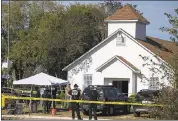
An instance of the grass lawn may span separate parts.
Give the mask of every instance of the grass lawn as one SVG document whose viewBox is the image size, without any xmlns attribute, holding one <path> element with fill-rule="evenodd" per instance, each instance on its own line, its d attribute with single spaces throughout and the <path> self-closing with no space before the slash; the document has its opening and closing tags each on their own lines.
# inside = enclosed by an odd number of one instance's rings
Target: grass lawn
<svg viewBox="0 0 178 121">
<path fill-rule="evenodd" d="M 112 116 L 104 116 L 100 114 L 102 113 L 98 113 L 98 120 L 99 118 L 104 119 L 120 120 L 154 120 L 148 117 L 150 116 L 147 114 L 143 114 L 139 117 L 134 117 L 132 111 L 131 113 L 126 115 L 121 112 L 119 112 L 118 115 Z M 61 108 L 61 104 L 56 104 L 56 107 L 57 111 L 55 116 L 60 117 L 71 117 L 71 111 L 62 110 Z M 34 113 L 30 115 L 43 116 L 53 116 L 49 113 L 50 114 L 43 113 L 43 108 L 40 104 L 38 107 L 38 113 L 34 114 L 36 113 Z M 23 109 L 24 113 L 25 114 L 29 114 L 30 111 L 28 106 Z M 88 116 L 84 115 L 83 114 L 81 111 L 81 116 L 84 118 L 88 118 Z M 8 114 L 6 112 L 6 111 L 2 111 L 2 115 Z M 22 117 L 23 119 L 23 114 Z"/>
</svg>

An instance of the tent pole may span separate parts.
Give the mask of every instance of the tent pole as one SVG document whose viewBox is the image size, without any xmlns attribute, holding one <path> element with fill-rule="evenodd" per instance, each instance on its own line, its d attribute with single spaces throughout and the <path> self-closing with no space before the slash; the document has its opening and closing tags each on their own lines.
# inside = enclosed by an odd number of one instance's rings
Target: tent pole
<svg viewBox="0 0 178 121">
<path fill-rule="evenodd" d="M 11 92 L 12 94 L 13 85 L 12 83 Z"/>
<path fill-rule="evenodd" d="M 30 99 L 30 105 L 29 104 L 30 108 L 30 114 L 32 111 L 32 100 Z M 30 97 L 31 99 L 32 95 L 32 89 L 33 85 L 32 84 L 30 93 Z"/>
<path fill-rule="evenodd" d="M 51 93 L 52 99 L 53 99 L 52 90 L 52 84 L 51 86 Z M 53 101 L 52 102 L 52 108 L 54 108 L 53 105 Z"/>
</svg>

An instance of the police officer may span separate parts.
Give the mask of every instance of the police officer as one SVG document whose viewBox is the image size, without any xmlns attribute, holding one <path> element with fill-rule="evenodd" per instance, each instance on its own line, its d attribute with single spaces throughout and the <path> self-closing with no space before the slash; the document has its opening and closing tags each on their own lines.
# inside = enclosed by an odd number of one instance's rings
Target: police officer
<svg viewBox="0 0 178 121">
<path fill-rule="evenodd" d="M 99 97 L 99 95 L 95 87 L 91 86 L 90 88 L 89 95 L 89 100 L 92 101 L 97 101 Z M 92 120 L 92 111 L 93 109 L 94 116 L 94 120 L 97 120 L 97 113 L 96 115 L 97 108 L 97 104 L 92 103 L 94 104 L 90 103 L 89 106 L 89 120 Z"/>
<path fill-rule="evenodd" d="M 53 100 L 54 99 L 56 99 L 57 88 L 55 86 L 52 91 Z M 54 100 L 53 103 L 53 108 L 56 108 L 56 105 Z"/>
<path fill-rule="evenodd" d="M 80 115 L 80 113 L 79 106 L 80 108 L 79 103 L 72 102 L 71 104 L 72 110 L 72 119 L 75 120 L 75 111 L 77 114 L 78 120 L 83 120 Z M 76 83 L 74 86 L 74 89 L 70 90 L 69 92 L 70 96 L 71 94 L 72 100 L 79 100 L 80 98 L 80 89 L 79 91 L 78 86 Z"/>
<path fill-rule="evenodd" d="M 44 111 L 43 109 L 44 113 L 47 113 L 47 103 L 48 103 L 45 99 L 43 102 Z M 46 89 L 45 89 L 43 94 L 42 97 L 45 98 L 47 97 L 47 93 L 48 93 Z"/>
<path fill-rule="evenodd" d="M 50 103 L 50 101 L 46 101 L 46 99 L 43 104 L 44 108 L 44 113 L 49 113 Z M 51 96 L 49 93 L 48 89 L 47 89 L 44 91 L 43 98 L 50 98 Z"/>
<path fill-rule="evenodd" d="M 38 87 L 37 88 L 36 86 L 34 91 L 32 91 L 32 97 L 39 98 L 40 97 L 40 93 Z M 34 101 L 36 100 L 32 101 L 32 111 L 33 113 L 37 113 L 37 106 L 39 102 L 40 101 Z"/>
</svg>

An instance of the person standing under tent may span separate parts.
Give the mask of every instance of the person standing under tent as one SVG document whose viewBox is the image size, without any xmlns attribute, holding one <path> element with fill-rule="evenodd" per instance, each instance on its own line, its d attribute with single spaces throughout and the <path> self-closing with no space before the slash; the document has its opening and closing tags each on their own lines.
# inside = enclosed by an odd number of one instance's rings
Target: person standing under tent
<svg viewBox="0 0 178 121">
<path fill-rule="evenodd" d="M 37 108 L 39 101 L 37 100 L 33 100 L 32 103 L 32 112 L 37 113 Z M 35 89 L 36 90 L 32 91 L 32 97 L 39 98 L 40 96 L 40 92 L 38 88 L 39 87 L 35 87 Z"/>
<path fill-rule="evenodd" d="M 44 100 L 43 103 L 44 109 L 44 113 L 49 113 L 50 105 L 50 101 L 48 101 Z M 44 91 L 43 98 L 50 98 L 51 96 L 48 89 L 46 88 Z"/>
<path fill-rule="evenodd" d="M 52 99 L 51 89 L 48 89 L 48 93 L 47 98 Z M 48 101 L 48 114 L 50 110 L 51 109 L 52 101 Z"/>
<path fill-rule="evenodd" d="M 77 114 L 78 120 L 83 120 L 80 115 L 80 111 L 79 107 L 80 107 L 79 103 L 73 102 L 71 103 L 72 111 L 72 119 L 75 120 L 75 111 Z M 79 100 L 80 98 L 80 94 L 81 96 L 80 91 L 78 88 L 78 86 L 76 83 L 74 86 L 74 89 L 70 90 L 69 93 L 71 96 L 72 100 Z"/>
<path fill-rule="evenodd" d="M 54 99 L 56 99 L 57 88 L 55 86 L 52 91 L 53 100 Z M 56 108 L 55 101 L 53 101 L 53 108 Z"/>
<path fill-rule="evenodd" d="M 71 89 L 71 85 L 69 84 L 68 83 L 65 89 L 65 100 L 70 100 L 70 97 L 69 92 Z M 71 107 L 70 103 L 68 102 L 64 102 L 64 107 L 68 109 Z"/>
<path fill-rule="evenodd" d="M 43 112 L 46 113 L 47 111 L 47 101 L 45 99 L 43 102 Z M 47 92 L 46 87 L 42 96 L 42 98 L 46 98 L 47 96 Z"/>
<path fill-rule="evenodd" d="M 35 111 L 34 112 L 35 107 L 35 100 L 31 100 L 30 106 L 30 110 L 33 114 Z M 31 97 L 34 97 L 36 94 L 36 90 L 35 92 L 34 87 L 32 87 L 31 93 Z"/>
<path fill-rule="evenodd" d="M 40 98 L 42 98 L 44 93 L 45 88 L 40 88 Z M 43 105 L 43 100 L 40 100 L 40 105 L 44 106 Z"/>
</svg>

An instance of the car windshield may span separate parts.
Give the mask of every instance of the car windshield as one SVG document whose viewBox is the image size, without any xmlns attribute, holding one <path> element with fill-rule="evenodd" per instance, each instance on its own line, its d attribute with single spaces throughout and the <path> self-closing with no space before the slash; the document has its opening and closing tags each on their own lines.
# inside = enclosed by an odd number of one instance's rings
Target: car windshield
<svg viewBox="0 0 178 121">
<path fill-rule="evenodd" d="M 122 95 L 122 92 L 117 88 L 115 88 L 117 95 Z"/>
<path fill-rule="evenodd" d="M 104 88 L 103 90 L 106 97 L 115 97 L 117 95 L 117 91 L 115 89 L 111 88 Z"/>
</svg>

